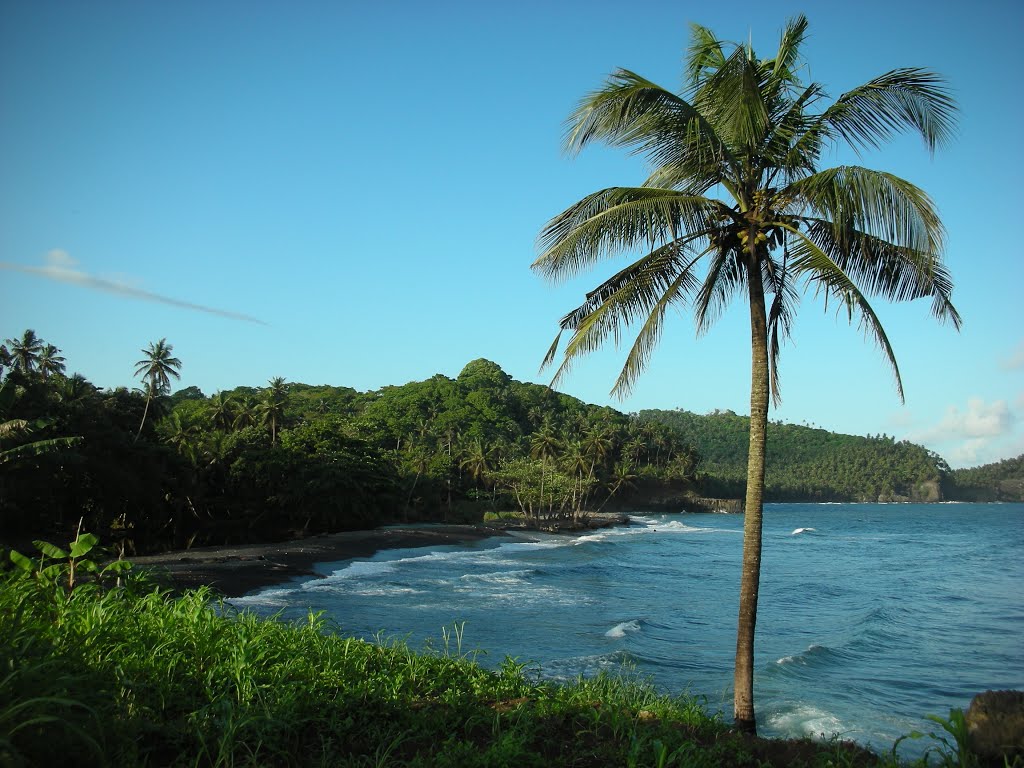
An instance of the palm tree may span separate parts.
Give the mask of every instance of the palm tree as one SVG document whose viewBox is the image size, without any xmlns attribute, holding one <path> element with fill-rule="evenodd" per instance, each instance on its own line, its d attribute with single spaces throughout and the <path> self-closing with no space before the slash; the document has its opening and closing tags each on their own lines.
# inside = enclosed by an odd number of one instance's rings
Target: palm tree
<svg viewBox="0 0 1024 768">
<path fill-rule="evenodd" d="M 539 524 L 539 513 L 544 504 L 544 491 L 547 468 L 549 460 L 557 456 L 563 447 L 550 422 L 545 422 L 541 429 L 534 433 L 530 442 L 530 452 L 532 457 L 541 459 L 542 465 L 540 492 L 540 503 L 537 509 L 537 520 Z"/>
<path fill-rule="evenodd" d="M 232 427 L 236 419 L 236 401 L 229 393 L 223 392 L 217 392 L 211 400 L 209 415 L 214 428 L 226 432 Z"/>
<path fill-rule="evenodd" d="M 141 350 L 146 357 L 136 362 L 135 375 L 142 378 L 146 391 L 146 403 L 139 429 L 136 435 L 135 440 L 140 436 L 153 398 L 167 393 L 170 388 L 170 378 L 180 379 L 179 370 L 182 364 L 180 360 L 172 356 L 173 346 L 167 343 L 165 337 L 156 342 L 150 342 L 147 348 Z"/>
<path fill-rule="evenodd" d="M 255 399 L 250 395 L 244 395 L 237 403 L 233 425 L 236 430 L 256 425 L 259 409 L 259 405 Z"/>
<path fill-rule="evenodd" d="M 260 408 L 264 423 L 271 427 L 272 437 L 272 444 L 276 443 L 277 428 L 284 415 L 284 410 L 287 399 L 287 385 L 284 377 L 274 377 L 269 382 L 269 387 L 265 392 Z"/>
<path fill-rule="evenodd" d="M 9 346 L 9 354 L 14 369 L 27 373 L 33 372 L 36 368 L 40 355 L 44 348 L 43 341 L 37 337 L 35 331 L 27 328 L 20 339 L 8 338 L 5 343 Z"/>
<path fill-rule="evenodd" d="M 5 370 L 11 366 L 13 362 L 13 357 L 5 344 L 0 344 L 0 377 L 2 377 Z"/>
<path fill-rule="evenodd" d="M 37 367 L 44 380 L 49 378 L 50 375 L 57 374 L 63 374 L 65 371 L 65 358 L 59 354 L 61 350 L 50 344 L 46 344 L 38 355 L 37 362 Z"/>
<path fill-rule="evenodd" d="M 709 29 L 693 24 L 683 93 L 672 93 L 634 73 L 619 69 L 600 89 L 583 99 L 569 120 L 566 148 L 573 153 L 595 142 L 630 148 L 650 160 L 651 173 L 640 187 L 610 187 L 585 197 L 550 221 L 540 235 L 541 254 L 532 267 L 548 279 L 571 278 L 603 257 L 636 250 L 644 254 L 603 282 L 559 322 L 572 335 L 554 379 L 562 377 L 576 359 L 629 327 L 640 328 L 612 392 L 624 397 L 646 365 L 660 337 L 667 308 L 692 305 L 699 334 L 707 330 L 731 299 L 742 297 L 748 305 L 751 328 L 751 414 L 733 713 L 739 729 L 756 731 L 753 701 L 753 645 L 759 581 L 766 427 L 769 395 L 779 402 L 779 346 L 790 334 L 801 289 L 808 287 L 846 311 L 880 347 L 893 372 L 900 399 L 904 396 L 894 353 L 868 296 L 892 300 L 931 299 L 931 314 L 958 327 L 960 319 L 951 302 L 952 280 L 942 261 L 944 231 L 934 205 L 924 191 L 897 176 L 856 165 L 821 169 L 822 153 L 843 142 L 857 151 L 874 148 L 901 132 L 918 133 L 931 152 L 952 138 L 957 108 L 940 76 L 919 68 L 895 69 L 851 90 L 823 108 L 824 87 L 799 80 L 805 70 L 800 51 L 808 23 L 801 14 L 786 23 L 775 57 L 759 60 L 750 44 L 722 42 Z M 546 364 L 558 354 L 558 336 L 545 357 Z"/>
<path fill-rule="evenodd" d="M 599 465 L 603 466 L 612 450 L 613 442 L 605 430 L 595 425 L 589 428 L 583 436 L 581 442 L 584 453 L 589 462 L 587 492 L 583 495 L 581 506 L 587 504 L 589 499 L 589 488 L 593 487 L 596 481 L 595 468 Z"/>
<path fill-rule="evenodd" d="M 197 439 L 202 435 L 198 426 L 187 419 L 180 412 L 174 411 L 165 422 L 160 423 L 160 429 L 164 431 L 165 440 L 176 449 L 178 453 L 186 457 L 190 462 L 195 463 L 197 458 Z"/>
</svg>

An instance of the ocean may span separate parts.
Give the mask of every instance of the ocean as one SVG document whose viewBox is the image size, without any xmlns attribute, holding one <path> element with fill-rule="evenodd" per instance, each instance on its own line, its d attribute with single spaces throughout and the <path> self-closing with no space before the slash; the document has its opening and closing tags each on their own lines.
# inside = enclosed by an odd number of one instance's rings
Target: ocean
<svg viewBox="0 0 1024 768">
<path fill-rule="evenodd" d="M 755 696 L 759 733 L 770 736 L 839 736 L 885 751 L 911 730 L 936 731 L 925 715 L 948 716 L 950 708 L 967 708 L 973 695 L 987 689 L 1024 688 L 1024 504 L 768 504 L 764 513 L 762 574 L 755 648 Z M 661 692 L 694 694 L 731 720 L 732 677 L 742 541 L 743 515 L 686 514 L 658 515 L 635 514 L 630 525 L 573 536 L 496 537 L 471 545 L 384 551 L 369 559 L 319 565 L 326 579 L 300 580 L 229 601 L 238 607 L 300 619 L 310 610 L 323 611 L 345 634 L 370 639 L 402 639 L 412 646 L 475 653 L 481 665 L 496 666 L 511 656 L 537 676 L 564 680 L 605 671 L 648 678 Z M 906 741 L 902 754 L 918 755 L 932 742 Z"/>
</svg>

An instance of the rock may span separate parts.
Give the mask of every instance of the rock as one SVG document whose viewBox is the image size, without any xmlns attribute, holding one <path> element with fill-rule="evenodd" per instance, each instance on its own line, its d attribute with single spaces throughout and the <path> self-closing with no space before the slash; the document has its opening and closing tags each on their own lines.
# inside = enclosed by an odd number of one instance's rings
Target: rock
<svg viewBox="0 0 1024 768">
<path fill-rule="evenodd" d="M 1024 691 L 995 691 L 989 690 L 974 697 L 965 715 L 970 750 L 979 758 L 981 764 L 1001 766 L 1014 763 L 1016 756 L 1024 756 Z"/>
</svg>

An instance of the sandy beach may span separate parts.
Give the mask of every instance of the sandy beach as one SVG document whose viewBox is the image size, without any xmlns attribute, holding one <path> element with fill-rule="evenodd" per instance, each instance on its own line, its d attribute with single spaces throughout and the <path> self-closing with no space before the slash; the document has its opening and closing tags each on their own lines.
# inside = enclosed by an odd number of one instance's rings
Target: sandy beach
<svg viewBox="0 0 1024 768">
<path fill-rule="evenodd" d="M 484 526 L 440 525 L 377 528 L 372 530 L 345 532 L 275 543 L 206 547 L 131 558 L 136 567 L 150 572 L 159 580 L 177 591 L 208 585 L 228 597 L 235 597 L 300 576 L 323 577 L 315 569 L 316 564 L 370 557 L 380 550 L 448 545 L 474 542 L 489 537 L 507 535 L 503 530 Z"/>
<path fill-rule="evenodd" d="M 478 525 L 423 524 L 327 534 L 284 542 L 204 547 L 129 558 L 137 568 L 150 572 L 160 582 L 177 591 L 208 585 L 227 597 L 236 597 L 298 577 L 325 577 L 315 569 L 316 564 L 371 557 L 381 550 L 464 544 L 499 536 L 530 535 L 538 532 L 513 525 Z M 542 532 L 576 536 L 589 530 L 630 523 L 628 516 L 616 513 L 592 513 L 583 529 L 546 529 Z"/>
</svg>

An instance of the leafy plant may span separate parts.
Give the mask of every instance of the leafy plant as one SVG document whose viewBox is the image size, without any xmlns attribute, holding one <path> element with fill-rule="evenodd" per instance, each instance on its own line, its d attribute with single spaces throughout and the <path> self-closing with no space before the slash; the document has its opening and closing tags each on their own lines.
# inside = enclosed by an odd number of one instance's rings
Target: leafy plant
<svg viewBox="0 0 1024 768">
<path fill-rule="evenodd" d="M 969 747 L 966 719 L 961 709 L 951 709 L 948 719 L 935 715 L 926 715 L 926 719 L 940 726 L 942 733 L 913 731 L 897 740 L 894 744 L 892 752 L 894 757 L 899 744 L 906 739 L 920 739 L 926 737 L 938 742 L 941 746 L 928 748 L 925 755 L 925 762 L 933 754 L 938 756 L 942 768 L 976 768 L 980 763 Z"/>
<path fill-rule="evenodd" d="M 95 550 L 99 542 L 98 537 L 90 533 L 83 534 L 79 531 L 66 550 L 44 540 L 34 540 L 33 544 L 40 551 L 40 556 L 34 559 L 26 556 L 15 550 L 10 550 L 9 558 L 20 571 L 43 582 L 56 584 L 65 584 L 68 591 L 75 589 L 78 574 L 83 571 L 100 580 L 114 576 L 120 582 L 121 577 L 132 567 L 130 562 L 119 559 L 101 567 L 96 561 L 85 557 Z M 47 558 L 55 562 L 47 564 Z"/>
</svg>

